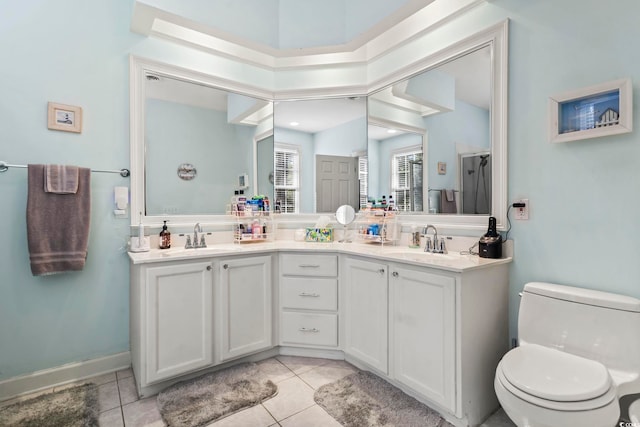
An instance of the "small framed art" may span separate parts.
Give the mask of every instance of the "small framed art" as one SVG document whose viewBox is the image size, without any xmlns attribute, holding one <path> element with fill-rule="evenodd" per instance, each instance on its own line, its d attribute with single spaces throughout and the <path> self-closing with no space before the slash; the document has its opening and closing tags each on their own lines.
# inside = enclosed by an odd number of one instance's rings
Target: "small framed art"
<svg viewBox="0 0 640 427">
<path fill-rule="evenodd" d="M 82 131 L 82 108 L 80 107 L 50 102 L 48 104 L 48 129 L 79 133 Z"/>
<path fill-rule="evenodd" d="M 439 175 L 445 175 L 446 173 L 446 162 L 438 162 L 437 165 L 437 170 Z"/>
<path fill-rule="evenodd" d="M 549 97 L 549 138 L 551 142 L 557 143 L 631 132 L 632 128 L 632 85 L 630 79 L 621 79 Z"/>
</svg>

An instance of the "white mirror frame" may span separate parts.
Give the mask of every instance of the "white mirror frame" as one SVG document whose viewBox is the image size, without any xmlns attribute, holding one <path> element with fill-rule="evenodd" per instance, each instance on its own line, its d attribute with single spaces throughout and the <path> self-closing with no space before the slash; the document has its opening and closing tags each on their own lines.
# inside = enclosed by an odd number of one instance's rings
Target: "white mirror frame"
<svg viewBox="0 0 640 427">
<path fill-rule="evenodd" d="M 484 46 L 491 46 L 492 82 L 491 119 L 491 152 L 493 161 L 492 176 L 493 197 L 492 202 L 492 216 L 496 217 L 498 228 L 504 230 L 506 226 L 508 201 L 507 186 L 508 177 L 507 136 L 508 42 L 508 19 L 500 23 L 446 47 L 407 66 L 391 70 L 366 86 L 368 94 L 442 63 L 449 61 Z M 302 90 L 298 96 L 288 91 L 284 94 L 268 90 L 180 67 L 138 57 L 130 56 L 130 135 L 131 157 L 131 225 L 138 224 L 139 212 L 144 212 L 145 189 L 144 182 L 144 139 L 145 72 L 150 70 L 154 73 L 216 87 L 245 95 L 268 100 L 308 98 L 309 94 Z M 401 222 L 431 224 L 446 230 L 469 230 L 476 231 L 486 229 L 488 221 L 487 215 L 435 215 L 425 213 L 401 215 Z M 142 223 L 148 226 L 160 226 L 165 218 L 173 225 L 192 225 L 197 222 L 206 223 L 231 223 L 230 218 L 225 215 L 197 215 L 153 216 L 147 217 L 143 214 Z M 296 223 L 314 221 L 318 214 L 280 215 L 277 221 Z M 336 96 L 331 90 L 326 89 L 327 96 Z"/>
</svg>

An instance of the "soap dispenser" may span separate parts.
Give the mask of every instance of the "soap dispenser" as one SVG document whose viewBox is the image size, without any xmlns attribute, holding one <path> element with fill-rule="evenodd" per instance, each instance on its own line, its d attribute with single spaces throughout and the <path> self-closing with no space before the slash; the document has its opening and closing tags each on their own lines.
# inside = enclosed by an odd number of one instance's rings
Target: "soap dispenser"
<svg viewBox="0 0 640 427">
<path fill-rule="evenodd" d="M 161 231 L 159 234 L 159 248 L 162 249 L 169 249 L 171 246 L 171 234 L 168 230 L 167 225 L 166 226 L 167 221 L 165 220 Z"/>
</svg>

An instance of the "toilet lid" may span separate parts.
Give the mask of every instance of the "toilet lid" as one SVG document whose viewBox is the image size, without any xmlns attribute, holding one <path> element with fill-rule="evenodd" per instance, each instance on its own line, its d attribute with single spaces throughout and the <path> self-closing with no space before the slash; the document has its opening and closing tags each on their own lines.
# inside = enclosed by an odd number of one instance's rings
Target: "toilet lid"
<svg viewBox="0 0 640 427">
<path fill-rule="evenodd" d="M 595 361 L 553 349 L 533 344 L 528 344 L 509 351 L 502 359 L 501 365 L 504 376 L 511 384 L 525 393 L 545 399 L 561 402 L 572 402 L 593 399 L 606 393 L 611 387 L 611 379 L 608 371 L 604 365 Z"/>
</svg>

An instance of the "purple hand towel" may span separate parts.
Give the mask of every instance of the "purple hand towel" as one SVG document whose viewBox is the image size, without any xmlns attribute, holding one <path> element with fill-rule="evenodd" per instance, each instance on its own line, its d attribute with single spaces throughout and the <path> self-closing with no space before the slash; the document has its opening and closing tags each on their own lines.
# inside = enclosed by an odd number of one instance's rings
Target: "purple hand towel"
<svg viewBox="0 0 640 427">
<path fill-rule="evenodd" d="M 443 189 L 441 192 L 441 213 L 457 213 L 457 207 L 455 198 L 455 194 L 453 190 L 449 190 Z"/>
<path fill-rule="evenodd" d="M 45 191 L 45 165 L 28 165 L 28 193 L 26 217 L 27 221 L 27 234 L 32 274 L 36 276 L 47 275 L 69 271 L 78 271 L 83 269 L 87 254 L 90 220 L 90 169 L 84 168 L 78 168 L 78 186 L 76 194 L 66 194 L 50 193 Z"/>
</svg>

